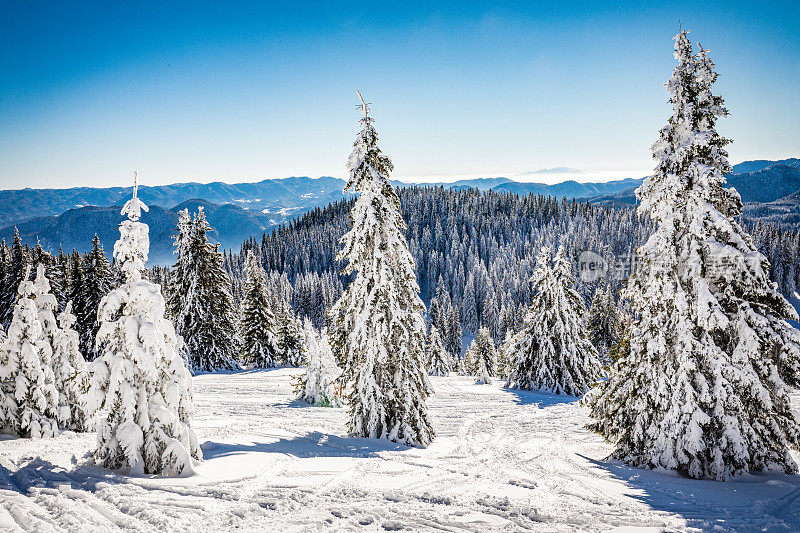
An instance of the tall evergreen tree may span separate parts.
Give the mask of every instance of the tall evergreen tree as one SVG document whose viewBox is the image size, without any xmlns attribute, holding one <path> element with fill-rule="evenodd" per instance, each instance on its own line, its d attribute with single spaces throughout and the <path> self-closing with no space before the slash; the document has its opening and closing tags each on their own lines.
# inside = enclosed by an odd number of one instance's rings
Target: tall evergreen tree
<svg viewBox="0 0 800 533">
<path fill-rule="evenodd" d="M 345 188 L 359 194 L 351 212 L 352 228 L 342 239 L 342 249 L 336 259 L 347 263 L 344 272 L 355 277 L 331 311 L 333 350 L 343 369 L 343 382 L 349 387 L 350 413 L 349 429 L 355 436 L 382 438 L 410 445 L 427 445 L 435 436 L 428 417 L 426 402 L 431 390 L 425 367 L 425 343 L 426 329 L 413 260 L 403 233 L 406 226 L 400 214 L 400 202 L 387 177 L 393 167 L 389 158 L 382 154 L 377 144 L 378 136 L 368 112 L 368 105 L 362 102 L 361 129 L 348 162 L 349 177 Z"/>
<path fill-rule="evenodd" d="M 193 288 L 196 280 L 195 273 L 196 269 L 195 260 L 192 256 L 192 241 L 194 225 L 188 208 L 179 211 L 176 233 L 172 237 L 176 262 L 170 270 L 168 278 L 166 299 L 169 316 L 178 324 L 177 331 L 181 331 L 181 318 L 189 304 L 189 299 L 193 294 Z"/>
<path fill-rule="evenodd" d="M 768 279 L 769 261 L 755 249 L 752 240 L 735 219 L 742 207 L 737 191 L 724 188 L 725 174 L 731 170 L 724 147 L 729 141 L 715 132 L 716 119 L 728 115 L 721 98 L 710 91 L 717 76 L 705 49 L 695 56 L 685 30 L 675 36 L 676 67 L 667 85 L 674 112 L 653 147 L 656 169 L 638 190 L 640 212 L 649 214 L 657 223 L 656 231 L 639 251 L 639 268 L 628 282 L 627 295 L 632 301 L 636 319 L 631 326 L 629 352 L 614 366 L 610 380 L 591 397 L 593 428 L 615 443 L 614 457 L 636 466 L 673 469 L 691 477 L 723 480 L 748 471 L 781 469 L 790 474 L 798 471 L 788 449 L 800 443 L 800 422 L 792 410 L 788 391 L 800 384 L 800 333 L 785 321 L 798 315 Z"/>
<path fill-rule="evenodd" d="M 448 334 L 445 345 L 447 349 L 457 361 L 460 360 L 462 349 L 462 330 L 461 317 L 458 306 L 452 305 L 448 305 L 447 324 L 446 330 Z"/>
<path fill-rule="evenodd" d="M 278 366 L 278 345 L 276 333 L 276 320 L 266 289 L 265 274 L 260 262 L 251 251 L 247 260 L 247 283 L 242 304 L 241 334 L 242 340 L 242 357 L 245 362 L 258 368 L 272 368 Z"/>
<path fill-rule="evenodd" d="M 56 296 L 58 303 L 58 309 L 62 311 L 69 300 L 67 296 L 70 284 L 69 275 L 69 259 L 63 250 L 59 245 L 59 252 L 54 261 L 48 276 L 52 278 L 51 283 L 54 287 L 54 296 Z M 57 282 L 58 286 L 56 288 L 54 280 Z"/>
<path fill-rule="evenodd" d="M 571 266 L 561 246 L 553 259 L 549 248 L 543 247 L 537 258 L 537 268 L 533 276 L 534 299 L 524 320 L 523 328 L 514 337 L 507 349 L 513 363 L 508 382 L 508 387 L 528 390 L 537 389 L 552 391 L 557 394 L 583 395 L 599 376 L 601 364 L 596 350 L 586 336 L 582 320 L 586 310 L 582 298 L 573 287 L 575 281 Z"/>
<path fill-rule="evenodd" d="M 99 327 L 98 314 L 98 308 L 101 300 L 114 286 L 110 265 L 96 233 L 92 240 L 92 249 L 86 256 L 81 265 L 83 273 L 82 284 L 77 288 L 79 292 L 77 300 L 81 303 L 77 306 L 76 311 L 81 341 L 81 351 L 90 362 L 97 356 L 95 341 Z"/>
<path fill-rule="evenodd" d="M 148 209 L 137 197 L 137 188 L 134 184 L 133 196 L 121 210 L 128 217 L 120 226 L 120 238 L 114 246 L 114 256 L 120 267 L 124 282 L 102 299 L 99 310 L 101 321 L 97 342 L 102 355 L 91 364 L 93 388 L 100 396 L 98 403 L 105 407 L 105 416 L 98 424 L 97 448 L 94 453 L 95 462 L 107 468 L 127 470 L 131 474 L 178 475 L 193 471 L 193 461 L 202 458 L 196 437 L 190 426 L 193 410 L 191 377 L 180 354 L 181 339 L 176 334 L 170 321 L 164 317 L 165 303 L 159 286 L 143 279 L 142 275 L 149 251 L 149 227 L 139 221 L 141 210 Z"/>
<path fill-rule="evenodd" d="M 175 242 L 178 259 L 174 270 L 170 302 L 170 313 L 175 321 L 178 334 L 185 339 L 190 365 L 193 371 L 209 371 L 238 368 L 237 358 L 239 347 L 230 279 L 224 268 L 225 259 L 218 246 L 211 243 L 207 235 L 211 228 L 206 219 L 204 211 L 201 205 L 191 224 L 186 219 L 188 213 L 179 219 L 179 233 Z"/>
<path fill-rule="evenodd" d="M 512 360 L 509 352 L 513 343 L 513 331 L 508 330 L 503 342 L 498 350 L 497 359 L 497 374 L 502 380 L 507 381 L 510 375 L 512 368 Z"/>
</svg>

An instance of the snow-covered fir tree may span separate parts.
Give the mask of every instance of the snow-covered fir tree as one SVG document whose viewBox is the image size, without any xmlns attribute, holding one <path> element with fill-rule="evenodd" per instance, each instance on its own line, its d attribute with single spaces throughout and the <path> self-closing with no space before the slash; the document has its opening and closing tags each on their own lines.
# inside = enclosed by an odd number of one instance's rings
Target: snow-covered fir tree
<svg viewBox="0 0 800 533">
<path fill-rule="evenodd" d="M 73 302 L 73 314 L 77 315 L 77 307 L 80 303 L 80 289 L 83 284 L 84 276 L 82 265 L 82 260 L 81 256 L 77 251 L 73 251 L 69 258 L 68 264 L 66 268 L 65 293 L 65 298 Z M 80 327 L 76 321 L 76 330 Z"/>
<path fill-rule="evenodd" d="M 285 366 L 295 367 L 302 366 L 304 362 L 303 337 L 301 324 L 286 300 L 279 307 L 280 311 L 277 315 L 277 329 L 276 333 L 277 343 L 277 352 L 280 363 Z"/>
<path fill-rule="evenodd" d="M 49 252 L 45 251 L 38 239 L 35 247 L 31 253 L 31 264 L 36 266 L 38 275 L 38 267 L 42 266 L 49 285 L 49 292 L 56 300 L 56 306 L 53 311 L 56 313 L 61 310 L 64 297 L 62 284 L 64 279 L 64 274 L 56 260 Z"/>
<path fill-rule="evenodd" d="M 83 397 L 78 393 L 80 385 L 85 385 L 73 370 L 76 366 L 79 371 L 85 363 L 76 346 L 75 352 L 71 354 L 72 346 L 62 344 L 63 332 L 56 318 L 58 307 L 57 299 L 52 293 L 52 288 L 49 278 L 46 274 L 46 263 L 40 262 L 37 266 L 37 272 L 34 282 L 33 299 L 37 309 L 38 318 L 46 339 L 50 346 L 50 351 L 41 352 L 42 358 L 41 362 L 48 376 L 52 372 L 54 385 L 58 393 L 58 403 L 56 408 L 48 414 L 57 420 L 61 429 L 75 429 L 72 416 L 73 412 L 78 413 L 79 421 L 78 428 L 84 427 L 81 421 L 88 420 L 82 407 Z"/>
<path fill-rule="evenodd" d="M 58 324 L 56 318 L 58 304 L 54 295 L 52 294 L 50 281 L 45 272 L 45 265 L 39 262 L 36 267 L 36 276 L 34 279 L 34 291 L 32 296 L 36 306 L 38 318 L 46 338 L 51 347 L 51 355 L 55 345 L 55 338 L 58 333 Z M 52 360 L 48 359 L 41 362 L 46 366 L 51 367 Z"/>
<path fill-rule="evenodd" d="M 177 333 L 185 339 L 191 369 L 196 372 L 238 368 L 237 358 L 239 347 L 230 279 L 224 268 L 224 257 L 218 246 L 211 243 L 207 236 L 212 227 L 208 224 L 202 205 L 192 221 L 188 223 L 188 212 L 180 215 L 175 245 L 178 256 L 171 279 L 169 305 L 170 315 L 175 322 Z"/>
<path fill-rule="evenodd" d="M 72 313 L 72 304 L 70 300 L 58 317 L 58 329 L 54 339 L 52 365 L 56 388 L 59 393 L 59 401 L 58 420 L 61 428 L 82 432 L 94 429 L 94 414 L 87 405 L 87 397 L 90 385 L 86 362 L 79 350 L 79 336 L 73 328 L 77 318 Z"/>
<path fill-rule="evenodd" d="M 615 443 L 614 457 L 636 466 L 676 470 L 691 477 L 724 480 L 747 471 L 776 470 L 794 474 L 798 469 L 788 450 L 800 442 L 800 424 L 789 399 L 790 388 L 800 385 L 800 333 L 785 321 L 798 315 L 768 279 L 769 263 L 754 247 L 752 240 L 735 219 L 742 207 L 737 191 L 724 188 L 725 174 L 731 170 L 724 147 L 729 141 L 715 132 L 716 119 L 728 115 L 721 98 L 710 91 L 717 75 L 705 49 L 695 56 L 685 30 L 675 37 L 675 57 L 678 63 L 667 85 L 674 112 L 652 149 L 658 166 L 638 190 L 641 211 L 656 220 L 657 230 L 639 250 L 639 268 L 629 280 L 625 295 L 631 299 L 636 318 L 630 328 L 629 353 L 614 366 L 609 382 L 590 397 L 595 429 Z"/>
<path fill-rule="evenodd" d="M 458 307 L 454 306 L 440 276 L 435 297 L 431 299 L 429 310 L 429 317 L 431 325 L 437 328 L 442 338 L 442 341 L 445 348 L 457 362 L 461 352 L 461 338 L 462 334 L 461 317 Z"/>
<path fill-rule="evenodd" d="M 622 325 L 619 313 L 612 292 L 604 287 L 600 287 L 595 292 L 589 312 L 586 325 L 589 338 L 603 359 L 607 359 L 611 350 L 620 340 Z"/>
<path fill-rule="evenodd" d="M 166 301 L 168 314 L 176 324 L 176 330 L 180 333 L 182 327 L 180 319 L 191 304 L 190 299 L 193 298 L 194 286 L 196 282 L 196 269 L 195 260 L 192 256 L 193 233 L 194 227 L 188 208 L 179 211 L 176 231 L 172 236 L 174 249 L 173 253 L 176 258 L 176 262 L 168 272 L 166 288 Z"/>
<path fill-rule="evenodd" d="M 439 330 L 435 326 L 431 326 L 428 337 L 427 352 L 427 370 L 429 375 L 434 376 L 447 376 L 451 368 L 451 355 L 445 350 Z"/>
<path fill-rule="evenodd" d="M 92 249 L 84 258 L 81 265 L 82 271 L 82 281 L 78 289 L 77 300 L 73 303 L 81 337 L 81 351 L 87 360 L 91 361 L 98 355 L 95 348 L 95 340 L 99 326 L 98 311 L 100 301 L 111 289 L 115 285 L 110 266 L 102 246 L 96 234 L 92 240 Z"/>
<path fill-rule="evenodd" d="M 18 229 L 15 226 L 12 242 L 4 269 L 5 273 L 0 289 L 0 322 L 5 329 L 11 322 L 17 299 L 19 294 L 18 290 L 23 280 L 27 265 L 29 265 L 29 259 L 25 249 L 23 246 Z"/>
<path fill-rule="evenodd" d="M 342 248 L 337 258 L 347 263 L 344 272 L 355 276 L 331 311 L 332 347 L 343 371 L 343 381 L 349 391 L 350 416 L 349 429 L 356 436 L 387 439 L 404 444 L 425 446 L 433 440 L 434 432 L 428 417 L 426 401 L 432 391 L 425 368 L 425 347 L 426 329 L 413 260 L 403 233 L 405 224 L 400 214 L 400 202 L 388 179 L 393 163 L 378 149 L 376 132 L 366 104 L 362 104 L 361 129 L 348 162 L 349 177 L 345 188 L 359 194 L 351 210 L 352 228 L 342 238 Z"/>
<path fill-rule="evenodd" d="M 276 320 L 266 288 L 265 275 L 263 268 L 255 255 L 251 252 L 248 258 L 247 269 L 247 282 L 242 303 L 241 321 L 242 355 L 244 362 L 257 368 L 273 368 L 278 366 L 278 359 L 279 353 L 276 332 Z"/>
<path fill-rule="evenodd" d="M 57 420 L 59 397 L 54 381 L 53 371 L 49 364 L 52 359 L 52 348 L 39 318 L 39 311 L 35 302 L 36 288 L 33 282 L 29 281 L 30 271 L 29 265 L 18 288 L 18 296 L 5 341 L 0 348 L 0 431 L 23 437 L 53 437 L 59 432 Z"/>
<path fill-rule="evenodd" d="M 621 331 L 619 339 L 615 345 L 610 348 L 608 355 L 608 359 L 610 363 L 614 363 L 626 357 L 630 354 L 630 338 L 632 321 L 625 321 L 621 327 Z"/>
<path fill-rule="evenodd" d="M 601 365 L 597 351 L 586 336 L 583 320 L 586 310 L 582 297 L 573 288 L 575 281 L 572 267 L 561 246 L 553 259 L 549 247 L 543 247 L 537 258 L 537 268 L 532 279 L 534 291 L 534 299 L 525 317 L 522 329 L 514 336 L 507 348 L 509 356 L 513 362 L 508 382 L 508 387 L 527 390 L 546 390 L 557 394 L 582 395 L 591 387 L 599 376 Z"/>
<path fill-rule="evenodd" d="M 190 426 L 193 410 L 191 377 L 180 354 L 182 339 L 175 334 L 173 325 L 165 316 L 165 303 L 160 286 L 143 279 L 142 274 L 149 251 L 149 227 L 138 221 L 142 210 L 148 209 L 137 197 L 137 187 L 135 183 L 132 197 L 121 210 L 127 217 L 120 226 L 120 238 L 114 246 L 114 255 L 123 277 L 123 283 L 103 298 L 98 309 L 101 322 L 96 343 L 101 356 L 91 364 L 93 387 L 100 396 L 99 405 L 105 408 L 105 415 L 98 423 L 97 449 L 93 454 L 97 463 L 108 468 L 124 470 L 131 474 L 184 475 L 193 472 L 193 461 L 202 458 L 195 434 Z"/>
<path fill-rule="evenodd" d="M 304 319 L 303 342 L 306 364 L 306 371 L 295 381 L 295 390 L 298 395 L 298 399 L 312 405 L 324 407 L 340 407 L 342 396 L 338 381 L 341 371 L 337 364 L 332 352 L 330 344 L 325 331 L 317 332 L 309 319 Z"/>
<path fill-rule="evenodd" d="M 511 372 L 513 362 L 509 352 L 513 343 L 513 332 L 509 329 L 500 347 L 497 351 L 497 376 L 507 382 Z"/>
<path fill-rule="evenodd" d="M 491 382 L 490 377 L 494 375 L 496 371 L 497 351 L 489 329 L 484 327 L 479 329 L 478 334 L 469 347 L 465 355 L 464 374 L 476 377 L 476 383 L 487 384 Z"/>
</svg>

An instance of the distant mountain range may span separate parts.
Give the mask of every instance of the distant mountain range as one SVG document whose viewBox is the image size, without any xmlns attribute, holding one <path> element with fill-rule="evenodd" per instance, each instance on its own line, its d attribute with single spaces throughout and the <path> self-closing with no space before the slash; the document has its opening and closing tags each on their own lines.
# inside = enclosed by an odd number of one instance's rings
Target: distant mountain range
<svg viewBox="0 0 800 533">
<path fill-rule="evenodd" d="M 139 195 L 145 203 L 167 207 L 175 206 L 192 199 L 200 199 L 216 204 L 230 204 L 267 214 L 277 223 L 285 221 L 287 217 L 314 207 L 327 204 L 342 197 L 343 180 L 330 177 L 313 178 L 303 177 L 293 177 L 284 179 L 272 179 L 254 183 L 230 184 L 219 182 L 205 184 L 195 183 L 182 183 L 160 186 L 139 186 Z M 28 189 L 0 191 L 0 227 L 16 224 L 38 217 L 61 214 L 68 210 L 88 206 L 109 206 L 123 203 L 131 194 L 131 187 L 94 188 L 78 187 L 67 189 Z"/>
<path fill-rule="evenodd" d="M 793 158 L 779 161 L 771 161 L 761 160 L 744 162 L 733 166 L 733 171 L 727 178 L 727 185 L 735 188 L 740 194 L 744 203 L 753 203 L 773 202 L 800 190 L 800 159 Z M 602 205 L 616 204 L 627 205 L 636 204 L 635 191 L 643 179 L 633 180 L 634 185 L 628 188 L 590 198 L 590 202 Z"/>
<path fill-rule="evenodd" d="M 344 180 L 331 177 L 314 178 L 294 177 L 239 184 L 212 183 L 208 184 L 188 183 L 139 188 L 140 197 L 152 208 L 142 219 L 150 226 L 152 263 L 165 264 L 173 262 L 171 236 L 176 226 L 178 211 L 185 208 L 195 211 L 198 205 L 204 205 L 210 225 L 216 230 L 211 236 L 225 248 L 238 248 L 247 237 L 254 236 L 309 210 L 343 198 Z M 97 233 L 110 256 L 111 245 L 116 241 L 120 207 L 131 193 L 131 188 L 29 189 L 0 191 L 0 237 L 10 240 L 16 224 L 25 242 L 35 244 L 38 239 L 45 248 L 55 252 L 60 244 L 67 251 L 88 249 L 93 233 Z M 745 215 L 790 224 L 800 221 L 800 158 L 779 161 L 749 161 L 736 165 L 727 182 L 738 190 L 746 204 Z M 472 188 L 520 194 L 536 194 L 581 199 L 604 205 L 630 205 L 636 202 L 634 192 L 643 179 L 630 179 L 593 183 L 582 183 L 572 180 L 551 185 L 516 181 L 509 178 L 463 179 L 452 183 L 425 184 L 461 189 Z M 560 168 L 537 171 L 541 173 L 577 171 L 573 169 Z M 413 185 L 395 181 L 394 186 L 403 187 Z"/>
<path fill-rule="evenodd" d="M 178 211 L 187 208 L 194 213 L 200 205 L 204 207 L 208 221 L 214 230 L 208 235 L 226 249 L 238 249 L 247 236 L 260 235 L 274 225 L 269 216 L 258 211 L 247 210 L 235 205 L 227 204 L 221 205 L 198 199 L 192 199 L 167 210 L 155 204 L 150 206 L 149 212 L 143 213 L 141 220 L 149 226 L 150 238 L 150 262 L 156 264 L 168 264 L 174 261 L 173 254 L 172 237 L 177 226 Z M 110 257 L 113 243 L 119 238 L 118 228 L 122 218 L 120 214 L 121 205 L 101 207 L 90 206 L 68 210 L 61 215 L 36 218 L 18 225 L 22 240 L 32 245 L 39 241 L 45 249 L 56 252 L 60 245 L 67 253 L 75 249 L 83 252 L 89 248 L 92 236 L 96 233 Z M 0 230 L 0 235 L 9 243 L 15 227 L 11 226 Z"/>
</svg>

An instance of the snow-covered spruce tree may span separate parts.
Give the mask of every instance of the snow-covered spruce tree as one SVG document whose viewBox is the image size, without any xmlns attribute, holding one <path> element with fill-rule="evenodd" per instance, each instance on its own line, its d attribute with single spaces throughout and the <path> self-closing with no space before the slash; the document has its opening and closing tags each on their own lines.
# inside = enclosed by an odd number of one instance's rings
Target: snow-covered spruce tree
<svg viewBox="0 0 800 533">
<path fill-rule="evenodd" d="M 58 421 L 62 428 L 80 432 L 92 430 L 94 426 L 94 415 L 88 407 L 87 402 L 87 396 L 90 384 L 86 363 L 79 350 L 79 336 L 73 328 L 77 318 L 72 314 L 72 304 L 70 300 L 58 317 L 58 329 L 54 339 L 52 365 L 55 381 L 55 386 L 59 393 Z"/>
<path fill-rule="evenodd" d="M 465 375 L 476 376 L 476 383 L 481 384 L 487 384 L 491 382 L 490 377 L 494 375 L 496 370 L 497 352 L 490 332 L 487 328 L 483 327 L 479 329 L 478 334 L 471 344 L 465 356 Z"/>
<path fill-rule="evenodd" d="M 610 290 L 600 287 L 596 291 L 590 308 L 586 325 L 589 338 L 603 359 L 607 359 L 610 351 L 619 341 L 622 327 L 616 304 Z"/>
<path fill-rule="evenodd" d="M 98 445 L 94 455 L 96 462 L 104 467 L 125 470 L 131 474 L 184 475 L 193 472 L 193 459 L 201 460 L 201 453 L 190 422 L 193 413 L 191 377 L 179 352 L 183 341 L 175 333 L 172 323 L 164 317 L 165 305 L 160 286 L 143 279 L 142 275 L 149 252 L 149 227 L 138 221 L 142 210 L 148 209 L 137 197 L 137 187 L 135 183 L 132 197 L 121 210 L 127 217 L 120 226 L 120 238 L 114 246 L 114 257 L 120 266 L 124 283 L 103 298 L 98 309 L 101 322 L 96 344 L 101 355 L 91 365 L 93 389 L 103 395 L 101 402 L 108 412 L 98 424 Z"/>
<path fill-rule="evenodd" d="M 497 352 L 497 376 L 503 380 L 507 381 L 511 372 L 512 362 L 509 351 L 513 341 L 513 333 L 509 328 L 506 332 L 504 340 Z"/>
<path fill-rule="evenodd" d="M 800 333 L 784 320 L 798 316 L 769 280 L 769 261 L 755 250 L 751 238 L 733 218 L 740 213 L 741 201 L 735 190 L 723 188 L 726 173 L 731 170 L 724 147 L 729 141 L 715 132 L 715 120 L 728 114 L 721 98 L 710 93 L 716 74 L 705 50 L 694 56 L 685 30 L 675 37 L 675 58 L 679 61 L 667 86 L 674 112 L 652 149 L 658 167 L 639 189 L 640 209 L 658 222 L 656 231 L 639 251 L 639 267 L 629 280 L 625 295 L 631 299 L 636 318 L 631 327 L 628 352 L 613 368 L 609 382 L 589 397 L 595 429 L 617 445 L 612 456 L 635 466 L 674 469 L 690 477 L 723 480 L 748 471 L 778 470 L 793 474 L 798 470 L 788 451 L 800 441 L 800 424 L 790 405 L 789 388 L 800 385 Z"/>
<path fill-rule="evenodd" d="M 553 259 L 549 248 L 543 247 L 537 257 L 537 267 L 532 279 L 534 294 L 533 300 L 523 322 L 523 327 L 513 338 L 507 349 L 512 361 L 512 368 L 508 381 L 508 387 L 527 390 L 546 390 L 557 394 L 582 395 L 591 387 L 599 376 L 601 365 L 597 351 L 586 336 L 582 318 L 586 312 L 583 300 L 573 287 L 575 281 L 572 267 L 561 246 Z"/>
<path fill-rule="evenodd" d="M 339 407 L 341 403 L 341 394 L 337 383 L 341 370 L 337 365 L 331 349 L 330 343 L 324 330 L 318 333 L 314 328 L 310 320 L 306 318 L 304 322 L 303 335 L 303 343 L 306 362 L 306 372 L 297 378 L 295 385 L 295 390 L 298 395 L 298 399 L 315 406 L 328 407 Z"/>
<path fill-rule="evenodd" d="M 627 357 L 630 353 L 630 345 L 631 323 L 626 321 L 622 326 L 619 339 L 616 344 L 612 346 L 608 354 L 608 361 L 613 364 L 623 358 Z"/>
<path fill-rule="evenodd" d="M 447 376 L 450 371 L 451 357 L 445 349 L 442 340 L 441 336 L 436 326 L 431 326 L 428 338 L 427 353 L 427 370 L 429 375 L 434 376 Z"/>
<path fill-rule="evenodd" d="M 463 333 L 462 329 L 460 312 L 458 306 L 452 305 L 448 305 L 447 326 L 447 338 L 443 338 L 446 348 L 451 354 L 456 362 L 460 363 L 462 351 L 462 337 Z"/>
<path fill-rule="evenodd" d="M 170 315 L 176 323 L 176 332 L 185 339 L 191 369 L 195 372 L 233 369 L 239 367 L 236 359 L 239 347 L 230 279 L 224 267 L 224 257 L 218 246 L 209 242 L 207 233 L 212 229 L 206 219 L 204 211 L 201 205 L 192 222 L 187 222 L 188 212 L 179 219 L 178 234 L 174 240 L 178 257 L 172 277 L 170 295 Z"/>
<path fill-rule="evenodd" d="M 298 367 L 304 365 L 303 335 L 300 322 L 294 313 L 288 301 L 284 301 L 277 316 L 277 329 L 276 333 L 277 341 L 277 352 L 280 363 L 285 366 Z"/>
<path fill-rule="evenodd" d="M 276 325 L 275 315 L 271 308 L 270 300 L 266 292 L 265 273 L 259 261 L 251 251 L 246 262 L 247 279 L 242 306 L 241 319 L 242 355 L 244 362 L 257 368 L 273 368 L 278 366 L 278 345 L 275 331 Z"/>
<path fill-rule="evenodd" d="M 18 229 L 15 226 L 13 238 L 3 280 L 0 289 L 0 323 L 3 327 L 7 327 L 11 320 L 19 293 L 18 290 L 23 279 L 29 260 L 25 247 L 23 247 Z"/>
<path fill-rule="evenodd" d="M 405 224 L 400 214 L 400 202 L 387 177 L 394 166 L 377 146 L 377 134 L 366 103 L 362 103 L 361 129 L 348 162 L 349 177 L 345 188 L 359 194 L 351 212 L 352 227 L 341 240 L 343 247 L 336 258 L 346 263 L 344 273 L 356 275 L 330 312 L 333 350 L 343 370 L 342 380 L 349 392 L 350 415 L 349 430 L 356 436 L 387 439 L 404 444 L 425 446 L 433 440 L 434 432 L 428 417 L 426 401 L 432 391 L 425 369 L 425 345 L 426 329 L 413 260 L 403 233 Z"/>
<path fill-rule="evenodd" d="M 28 281 L 30 270 L 28 266 L 18 289 L 18 296 L 5 342 L 0 351 L 0 431 L 23 437 L 52 437 L 58 433 L 58 423 L 54 416 L 58 413 L 59 395 L 54 383 L 53 371 L 46 363 L 52 360 L 52 350 L 46 334 L 39 319 L 39 313 L 34 299 L 36 288 L 33 282 Z"/>
<path fill-rule="evenodd" d="M 89 361 L 93 360 L 98 354 L 95 349 L 95 340 L 99 326 L 98 311 L 100 301 L 111 289 L 115 285 L 110 266 L 102 246 L 96 234 L 92 240 L 92 249 L 85 257 L 82 263 L 83 279 L 79 289 L 78 299 L 80 304 L 76 310 L 76 316 L 81 338 L 81 351 Z"/>
<path fill-rule="evenodd" d="M 169 271 L 166 287 L 165 295 L 168 314 L 176 324 L 176 329 L 179 333 L 182 327 L 180 319 L 188 307 L 189 298 L 193 296 L 193 288 L 196 280 L 195 271 L 195 261 L 192 255 L 192 241 L 194 225 L 188 208 L 179 211 L 176 232 L 172 235 L 174 248 L 173 253 L 176 257 L 176 262 Z"/>
<path fill-rule="evenodd" d="M 56 300 L 56 305 L 53 311 L 56 313 L 62 309 L 61 303 L 63 302 L 63 291 L 62 284 L 64 277 L 64 273 L 50 252 L 45 251 L 37 237 L 37 242 L 36 246 L 31 253 L 31 264 L 37 268 L 37 277 L 38 275 L 38 268 L 40 265 L 44 267 L 44 274 L 48 280 L 49 290 L 48 292 L 54 296 Z"/>
<path fill-rule="evenodd" d="M 46 275 L 45 270 L 45 264 L 39 263 L 36 267 L 36 276 L 34 280 L 34 286 L 33 299 L 36 305 L 38 318 L 46 338 L 51 347 L 51 356 L 54 345 L 54 340 L 58 333 L 58 324 L 55 316 L 58 308 L 56 297 L 52 294 L 50 281 Z M 42 361 L 45 366 L 50 367 L 52 362 L 50 359 Z"/>
</svg>

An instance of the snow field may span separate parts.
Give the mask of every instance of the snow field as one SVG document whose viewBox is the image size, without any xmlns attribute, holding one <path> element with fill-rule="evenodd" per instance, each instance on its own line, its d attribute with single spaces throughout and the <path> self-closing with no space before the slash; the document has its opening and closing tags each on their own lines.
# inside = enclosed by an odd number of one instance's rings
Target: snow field
<svg viewBox="0 0 800 533">
<path fill-rule="evenodd" d="M 66 432 L 53 439 L 0 439 L 0 531 L 299 531 L 643 531 L 719 530 L 724 531 L 800 531 L 800 476 L 752 475 L 725 483 L 692 480 L 603 461 L 612 447 L 584 428 L 588 411 L 573 398 L 503 389 L 498 379 L 489 385 L 475 385 L 471 376 L 432 377 L 435 393 L 428 402 L 437 437 L 427 449 L 408 448 L 385 441 L 344 437 L 345 409 L 311 407 L 294 400 L 291 379 L 300 369 L 271 370 L 202 375 L 194 377 L 195 418 L 193 423 L 205 457 L 195 476 L 181 478 L 127 477 L 88 465 L 85 456 L 95 446 L 95 435 Z"/>
</svg>

